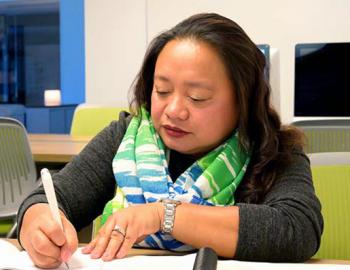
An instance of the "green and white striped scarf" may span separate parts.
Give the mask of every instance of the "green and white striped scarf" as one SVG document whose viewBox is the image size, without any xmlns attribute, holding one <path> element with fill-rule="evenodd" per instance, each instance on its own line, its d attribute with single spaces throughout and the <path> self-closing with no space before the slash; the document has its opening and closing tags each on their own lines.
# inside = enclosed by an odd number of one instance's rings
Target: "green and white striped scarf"
<svg viewBox="0 0 350 270">
<path fill-rule="evenodd" d="M 137 204 L 152 203 L 164 198 L 170 198 L 186 202 L 203 205 L 227 206 L 235 204 L 234 194 L 244 175 L 250 159 L 249 155 L 241 146 L 238 139 L 238 133 L 234 132 L 230 138 L 194 163 L 176 179 L 171 179 L 168 169 L 168 161 L 166 157 L 169 150 L 164 145 L 156 131 L 147 110 L 141 107 L 141 114 L 133 117 L 113 161 L 113 170 L 118 187 L 115 197 L 106 204 L 102 217 L 103 224 L 111 214 L 119 209 Z M 175 250 L 180 251 L 193 249 L 167 235 L 158 232 L 147 237 L 140 245 L 155 248 Z"/>
</svg>

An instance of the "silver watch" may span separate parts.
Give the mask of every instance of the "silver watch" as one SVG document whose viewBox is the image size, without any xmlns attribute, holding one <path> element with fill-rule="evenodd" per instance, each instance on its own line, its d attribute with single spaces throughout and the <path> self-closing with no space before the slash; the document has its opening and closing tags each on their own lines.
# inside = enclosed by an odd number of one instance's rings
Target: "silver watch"
<svg viewBox="0 0 350 270">
<path fill-rule="evenodd" d="M 164 233 L 171 234 L 173 230 L 175 217 L 176 207 L 181 204 L 181 201 L 170 199 L 162 199 L 161 202 L 163 203 L 164 209 L 164 217 L 161 230 L 163 234 Z"/>
</svg>

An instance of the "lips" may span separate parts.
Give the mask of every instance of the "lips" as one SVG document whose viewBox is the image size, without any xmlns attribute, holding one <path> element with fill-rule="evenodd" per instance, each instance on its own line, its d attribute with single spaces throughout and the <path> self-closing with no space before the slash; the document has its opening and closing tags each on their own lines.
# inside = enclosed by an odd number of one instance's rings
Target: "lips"
<svg viewBox="0 0 350 270">
<path fill-rule="evenodd" d="M 168 125 L 164 125 L 162 126 L 167 134 L 168 135 L 172 137 L 176 137 L 177 138 L 185 136 L 186 135 L 190 133 L 188 132 L 187 132 L 179 128 L 172 126 Z"/>
</svg>

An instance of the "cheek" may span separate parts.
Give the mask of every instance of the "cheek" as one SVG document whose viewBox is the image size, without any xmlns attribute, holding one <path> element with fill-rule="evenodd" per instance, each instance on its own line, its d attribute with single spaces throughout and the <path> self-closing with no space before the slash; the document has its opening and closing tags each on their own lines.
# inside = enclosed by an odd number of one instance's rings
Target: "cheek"
<svg viewBox="0 0 350 270">
<path fill-rule="evenodd" d="M 151 101 L 151 118 L 156 129 L 158 129 L 159 124 L 161 116 L 161 109 L 158 102 L 157 102 L 156 98 L 152 97 L 154 96 L 152 94 Z"/>
<path fill-rule="evenodd" d="M 206 112 L 205 116 L 197 119 L 198 126 L 198 130 L 202 130 L 203 135 L 211 140 L 215 141 L 219 141 L 223 140 L 236 128 L 237 124 L 238 114 L 236 109 L 232 107 L 233 104 L 225 104 L 222 106 L 214 107 L 209 111 Z"/>
</svg>

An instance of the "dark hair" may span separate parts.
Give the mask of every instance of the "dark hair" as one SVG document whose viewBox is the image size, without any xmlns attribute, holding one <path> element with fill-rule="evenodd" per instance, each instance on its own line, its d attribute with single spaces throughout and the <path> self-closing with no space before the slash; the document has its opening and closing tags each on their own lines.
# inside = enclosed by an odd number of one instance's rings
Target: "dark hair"
<svg viewBox="0 0 350 270">
<path fill-rule="evenodd" d="M 238 196 L 244 201 L 254 203 L 259 202 L 274 183 L 278 172 L 291 162 L 291 156 L 294 148 L 302 147 L 302 136 L 299 131 L 290 127 L 282 127 L 278 114 L 270 105 L 270 87 L 265 78 L 265 72 L 266 64 L 265 57 L 240 26 L 228 18 L 212 13 L 205 13 L 192 16 L 181 22 L 171 29 L 159 35 L 151 42 L 145 56 L 143 64 L 134 84 L 134 98 L 131 104 L 138 110 L 142 104 L 150 111 L 154 71 L 158 56 L 168 42 L 175 39 L 192 39 L 204 42 L 214 48 L 223 61 L 236 93 L 240 114 L 238 126 L 239 130 L 239 138 L 243 147 L 252 146 L 252 158 L 245 177 L 245 187 L 238 190 Z"/>
</svg>

